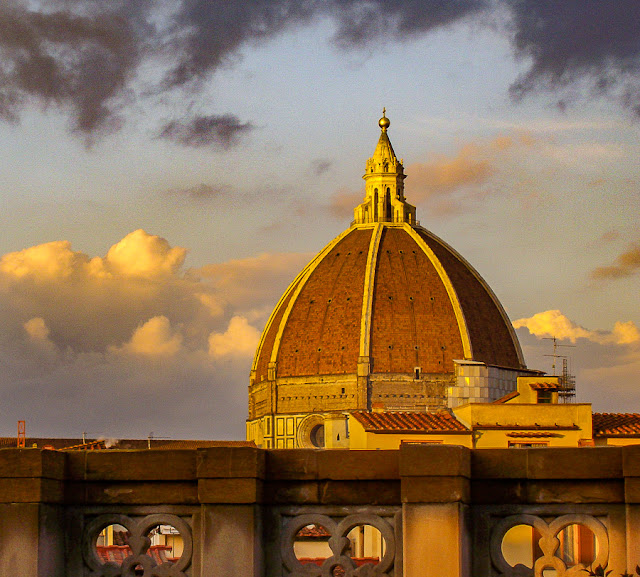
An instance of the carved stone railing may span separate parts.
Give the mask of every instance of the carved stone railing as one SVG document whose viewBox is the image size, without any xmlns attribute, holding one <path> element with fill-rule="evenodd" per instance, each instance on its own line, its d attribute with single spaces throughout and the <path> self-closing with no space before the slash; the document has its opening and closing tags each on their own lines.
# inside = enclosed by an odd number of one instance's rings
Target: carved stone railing
<svg viewBox="0 0 640 577">
<path fill-rule="evenodd" d="M 586 565 L 604 565 L 616 577 L 640 562 L 640 447 L 608 448 L 479 450 L 450 446 L 406 445 L 397 451 L 306 450 L 261 450 L 248 447 L 220 447 L 200 450 L 63 452 L 32 449 L 0 449 L 0 577 L 11 575 L 42 577 L 203 577 L 207 576 L 406 577 L 533 577 L 586 575 Z M 153 541 L 162 530 L 180 542 L 171 558 Z M 127 544 L 106 546 L 102 541 L 107 531 L 127 534 Z M 305 530 L 323 547 L 322 554 L 302 543 Z"/>
</svg>

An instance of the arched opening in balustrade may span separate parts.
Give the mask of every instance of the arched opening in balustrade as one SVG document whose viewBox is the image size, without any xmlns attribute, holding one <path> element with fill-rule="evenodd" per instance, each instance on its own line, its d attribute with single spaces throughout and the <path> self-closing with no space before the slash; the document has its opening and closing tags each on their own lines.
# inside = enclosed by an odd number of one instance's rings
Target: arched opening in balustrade
<svg viewBox="0 0 640 577">
<path fill-rule="evenodd" d="M 566 567 L 570 568 L 580 564 L 589 568 L 595 561 L 598 554 L 598 544 L 596 536 L 590 528 L 577 522 L 563 528 L 557 535 L 559 545 L 553 556 L 561 559 Z M 504 535 L 501 546 L 504 559 L 510 566 L 515 567 L 519 565 L 532 569 L 536 560 L 544 556 L 539 542 L 541 537 L 540 533 L 533 527 L 524 523 L 510 528 Z M 557 570 L 552 567 L 547 567 L 542 570 L 543 577 L 557 577 Z"/>
<path fill-rule="evenodd" d="M 533 568 L 534 561 L 542 555 L 538 542 L 540 538 L 540 534 L 530 525 L 522 524 L 510 528 L 504 535 L 501 546 L 504 559 L 510 566 L 515 567 L 519 564 L 531 569 Z"/>
<path fill-rule="evenodd" d="M 295 555 L 298 560 L 302 565 L 311 564 L 321 565 L 325 560 L 333 555 L 328 543 L 331 536 L 325 527 L 317 524 L 311 524 L 300 529 L 294 538 L 293 547 Z"/>
<path fill-rule="evenodd" d="M 151 542 L 148 554 L 153 557 L 157 564 L 174 564 L 181 558 L 184 548 L 184 540 L 178 529 L 173 526 L 168 524 L 159 524 L 148 531 L 147 536 Z"/>
<path fill-rule="evenodd" d="M 365 564 L 370 564 L 377 565 L 383 557 L 386 550 L 386 546 L 384 538 L 378 529 L 372 525 L 362 524 L 355 527 L 348 533 L 347 537 L 351 543 L 347 553 L 358 567 Z"/>
<path fill-rule="evenodd" d="M 147 530 L 145 535 L 149 541 L 149 547 L 143 550 L 143 546 L 137 544 L 138 549 L 129 529 L 122 525 L 113 522 L 101 529 L 95 540 L 95 551 L 97 558 L 102 565 L 113 564 L 118 566 L 129 565 L 135 575 L 144 575 L 145 565 L 149 565 L 152 559 L 154 565 L 173 565 L 179 561 L 184 551 L 185 545 L 184 538 L 175 526 L 168 524 L 161 524 L 155 525 Z"/>
<path fill-rule="evenodd" d="M 126 527 L 118 524 L 110 524 L 102 529 L 97 537 L 95 545 L 98 558 L 103 564 L 110 563 L 121 565 L 124 559 L 132 554 L 129 542 L 130 533 Z"/>
</svg>

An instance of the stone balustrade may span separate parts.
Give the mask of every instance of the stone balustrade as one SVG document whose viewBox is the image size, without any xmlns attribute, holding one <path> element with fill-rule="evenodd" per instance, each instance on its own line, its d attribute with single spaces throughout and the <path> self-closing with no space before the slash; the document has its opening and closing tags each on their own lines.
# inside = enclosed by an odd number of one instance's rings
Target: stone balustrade
<svg viewBox="0 0 640 577">
<path fill-rule="evenodd" d="M 608 566 L 615 577 L 640 563 L 640 447 L 469 450 L 458 446 L 405 444 L 399 451 L 311 450 L 264 450 L 247 447 L 221 447 L 193 450 L 102 451 L 71 452 L 31 449 L 0 449 L 0 576 L 64 577 L 107 576 L 181 577 L 315 575 L 421 577 L 586 575 L 583 565 L 560 554 L 569 527 L 593 537 L 592 561 Z M 180 540 L 180 559 L 158 564 L 153 556 L 149 534 L 153 527 L 168 527 Z M 107 562 L 100 556 L 99 537 L 106 527 L 124 527 L 130 536 L 122 563 Z M 505 543 L 507 532 L 518 530 L 533 534 L 532 568 L 514 562 Z M 299 531 L 305 528 L 323 528 L 325 553 L 313 562 L 296 550 Z M 384 543 L 371 565 L 367 553 L 354 554 L 350 538 L 356 529 L 366 536 L 375 533 Z"/>
</svg>

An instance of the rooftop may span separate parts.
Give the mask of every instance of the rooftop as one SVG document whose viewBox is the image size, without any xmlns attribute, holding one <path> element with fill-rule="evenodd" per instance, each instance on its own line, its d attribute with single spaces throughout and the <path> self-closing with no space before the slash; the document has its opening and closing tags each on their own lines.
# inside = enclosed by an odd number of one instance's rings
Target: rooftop
<svg viewBox="0 0 640 577">
<path fill-rule="evenodd" d="M 469 429 L 448 412 L 443 411 L 438 413 L 406 412 L 354 412 L 350 414 L 363 426 L 366 431 L 375 432 L 423 432 L 428 433 L 451 432 L 469 433 Z"/>
</svg>

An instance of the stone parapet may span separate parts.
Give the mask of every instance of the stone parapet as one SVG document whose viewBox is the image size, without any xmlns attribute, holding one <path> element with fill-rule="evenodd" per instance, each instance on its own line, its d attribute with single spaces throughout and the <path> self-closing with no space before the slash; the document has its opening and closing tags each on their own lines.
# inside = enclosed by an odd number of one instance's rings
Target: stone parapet
<svg viewBox="0 0 640 577">
<path fill-rule="evenodd" d="M 597 535 L 599 556 L 620 573 L 640 560 L 640 446 L 569 449 L 472 449 L 448 445 L 405 444 L 398 450 L 265 450 L 248 447 L 220 447 L 186 450 L 68 452 L 30 449 L 0 449 L 0 510 L 4 521 L 0 544 L 0 557 L 15 559 L 11 574 L 44 576 L 102 574 L 91 553 L 96 532 L 110 523 L 123 524 L 135 534 L 156 523 L 175 526 L 189 543 L 188 559 L 183 560 L 184 574 L 191 577 L 219 574 L 279 575 L 298 563 L 291 554 L 296 527 L 323 522 L 334 540 L 330 542 L 335 559 L 341 559 L 340 541 L 355 525 L 379 527 L 393 547 L 385 558 L 383 575 L 411 577 L 445 574 L 454 577 L 509 574 L 499 545 L 511 526 L 530 525 L 550 539 L 568 525 L 583 525 Z M 549 539 L 540 553 L 549 563 L 556 558 Z M 234 549 L 242 553 L 236 556 L 225 553 Z M 74 548 L 79 542 L 86 543 L 81 551 Z"/>
</svg>

